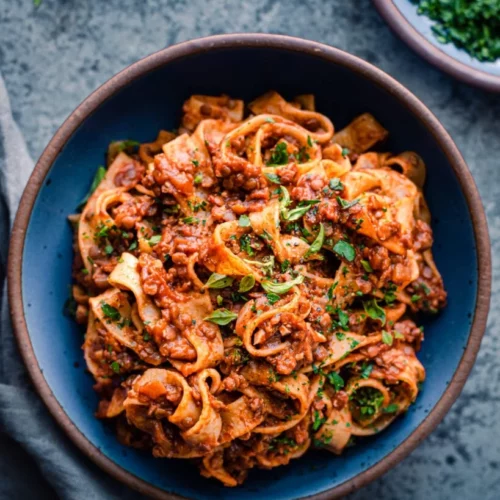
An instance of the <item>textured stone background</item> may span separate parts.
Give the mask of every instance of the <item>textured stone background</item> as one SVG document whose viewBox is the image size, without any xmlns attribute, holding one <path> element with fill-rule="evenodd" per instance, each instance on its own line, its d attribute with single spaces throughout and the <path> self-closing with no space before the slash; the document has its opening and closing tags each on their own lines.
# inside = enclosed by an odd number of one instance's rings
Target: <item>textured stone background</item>
<svg viewBox="0 0 500 500">
<path fill-rule="evenodd" d="M 351 497 L 357 499 L 378 497 L 386 500 L 476 498 L 487 500 L 500 497 L 500 418 L 499 312 L 495 309 L 500 299 L 500 97 L 468 87 L 439 72 L 420 59 L 397 39 L 378 16 L 369 0 L 253 0 L 249 1 L 223 0 L 105 0 L 45 0 L 35 9 L 31 0 L 0 0 L 0 70 L 6 81 L 15 117 L 26 138 L 32 157 L 37 158 L 57 128 L 80 101 L 115 73 L 139 58 L 171 44 L 195 37 L 226 32 L 268 32 L 295 35 L 339 47 L 373 63 L 399 80 L 428 105 L 452 135 L 473 172 L 487 210 L 493 247 L 494 285 L 489 326 L 475 368 L 461 396 L 437 430 L 409 457 L 385 476 Z"/>
</svg>

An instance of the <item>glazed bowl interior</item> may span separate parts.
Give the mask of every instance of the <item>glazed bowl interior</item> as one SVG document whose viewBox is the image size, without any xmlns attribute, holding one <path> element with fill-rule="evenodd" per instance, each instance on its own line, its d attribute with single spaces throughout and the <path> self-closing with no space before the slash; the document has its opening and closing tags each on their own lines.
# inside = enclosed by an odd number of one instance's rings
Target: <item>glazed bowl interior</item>
<svg viewBox="0 0 500 500">
<path fill-rule="evenodd" d="M 52 393 L 79 433 L 119 467 L 159 489 L 186 497 L 199 499 L 226 498 L 250 499 L 263 494 L 265 498 L 288 499 L 314 495 L 340 485 L 372 467 L 398 447 L 416 430 L 443 396 L 457 368 L 468 343 L 478 292 L 478 259 L 473 222 L 463 187 L 438 134 L 425 119 L 404 103 L 399 91 L 388 88 L 366 73 L 362 62 L 358 68 L 348 56 L 326 57 L 318 50 L 303 51 L 276 45 L 247 47 L 229 44 L 167 60 L 118 89 L 81 122 L 59 153 L 45 153 L 56 156 L 38 192 L 26 230 L 22 261 L 22 304 L 35 358 Z M 435 259 L 449 294 L 449 305 L 441 314 L 425 321 L 425 341 L 419 355 L 427 371 L 427 380 L 415 404 L 387 430 L 350 448 L 340 458 L 327 452 L 313 451 L 286 466 L 267 471 L 252 470 L 246 483 L 235 489 L 226 489 L 214 481 L 202 478 L 191 464 L 178 460 L 157 459 L 119 444 L 112 429 L 94 417 L 98 400 L 92 388 L 92 378 L 86 372 L 81 348 L 84 331 L 62 312 L 71 281 L 72 233 L 66 217 L 73 212 L 87 191 L 97 167 L 104 162 L 104 154 L 110 141 L 127 138 L 146 142 L 155 138 L 158 129 L 175 129 L 179 123 L 183 101 L 192 94 L 227 94 L 247 101 L 273 88 L 288 98 L 301 93 L 315 93 L 318 110 L 330 117 L 338 130 L 363 111 L 373 113 L 391 133 L 385 149 L 395 152 L 410 150 L 418 152 L 427 164 L 428 177 L 425 192 L 433 217 Z M 70 127 L 81 118 L 73 116 Z"/>
</svg>

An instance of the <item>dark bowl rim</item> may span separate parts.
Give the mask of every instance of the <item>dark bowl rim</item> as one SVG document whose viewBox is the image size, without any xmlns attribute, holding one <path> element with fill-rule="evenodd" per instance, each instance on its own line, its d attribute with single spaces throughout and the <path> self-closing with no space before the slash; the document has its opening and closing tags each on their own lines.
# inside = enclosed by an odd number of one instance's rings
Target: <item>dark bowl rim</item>
<svg viewBox="0 0 500 500">
<path fill-rule="evenodd" d="M 430 63 L 442 71 L 470 85 L 492 92 L 500 92 L 500 77 L 485 71 L 481 71 L 458 60 L 444 52 L 427 40 L 406 18 L 392 0 L 372 0 L 374 5 L 382 18 L 385 20 L 393 32 L 413 50 Z"/>
<path fill-rule="evenodd" d="M 338 49 L 315 42 L 289 36 L 269 34 L 226 34 L 196 39 L 165 48 L 134 63 L 111 78 L 82 102 L 56 132 L 39 159 L 23 193 L 12 231 L 8 262 L 8 294 L 14 331 L 21 354 L 36 389 L 50 412 L 72 441 L 96 464 L 115 478 L 142 493 L 158 499 L 180 499 L 185 498 L 152 485 L 124 469 L 108 458 L 82 434 L 65 412 L 48 385 L 37 361 L 25 320 L 22 292 L 22 266 L 25 237 L 34 203 L 46 176 L 62 148 L 77 129 L 102 103 L 131 82 L 168 63 L 187 56 L 228 48 L 270 48 L 302 53 L 341 65 L 385 89 L 427 127 L 446 155 L 460 183 L 471 214 L 478 256 L 478 286 L 475 310 L 468 342 L 454 376 L 438 402 L 416 429 L 395 449 L 371 467 L 339 485 L 306 498 L 320 500 L 341 497 L 365 485 L 393 467 L 412 451 L 440 422 L 460 393 L 475 360 L 486 325 L 491 287 L 491 262 L 490 245 L 486 217 L 474 180 L 453 140 L 430 110 L 408 90 L 387 74 L 365 61 Z"/>
</svg>

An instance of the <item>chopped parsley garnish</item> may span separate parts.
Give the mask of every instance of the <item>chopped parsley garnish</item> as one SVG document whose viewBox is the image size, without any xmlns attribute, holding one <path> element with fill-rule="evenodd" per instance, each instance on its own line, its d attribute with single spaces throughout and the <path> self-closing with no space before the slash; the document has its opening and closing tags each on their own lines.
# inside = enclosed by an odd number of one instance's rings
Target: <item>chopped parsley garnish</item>
<svg viewBox="0 0 500 500">
<path fill-rule="evenodd" d="M 287 259 L 285 259 L 281 264 L 281 272 L 285 274 L 290 267 L 290 261 Z"/>
<path fill-rule="evenodd" d="M 190 216 L 182 219 L 182 221 L 186 224 L 196 224 L 200 221 L 195 217 L 193 216 Z"/>
<path fill-rule="evenodd" d="M 364 379 L 368 379 L 373 369 L 373 364 L 364 362 L 361 368 L 360 376 Z"/>
<path fill-rule="evenodd" d="M 287 149 L 287 144 L 284 142 L 279 142 L 275 147 L 267 164 L 268 166 L 287 165 L 289 160 Z"/>
<path fill-rule="evenodd" d="M 254 256 L 256 254 L 255 253 L 251 246 L 251 240 L 249 235 L 247 234 L 243 234 L 239 239 L 240 247 L 241 251 L 245 252 L 246 253 L 250 256 Z"/>
<path fill-rule="evenodd" d="M 384 412 L 387 413 L 395 413 L 399 410 L 399 406 L 397 404 L 393 403 L 383 409 Z"/>
<path fill-rule="evenodd" d="M 110 319 L 114 321 L 117 321 L 121 319 L 121 315 L 119 311 L 114 307 L 108 304 L 103 302 L 102 304 L 101 302 L 101 309 L 105 317 Z"/>
<path fill-rule="evenodd" d="M 437 0 L 413 0 L 418 6 L 418 13 L 425 15 L 435 22 L 430 28 L 438 41 L 443 44 L 452 43 L 457 47 L 466 51 L 470 56 L 479 60 L 493 62 L 500 58 L 500 3 L 496 0 L 469 0 L 465 1 Z"/>
<path fill-rule="evenodd" d="M 138 245 L 137 241 L 133 241 L 129 247 L 128 250 L 131 251 L 136 249 Z"/>
<path fill-rule="evenodd" d="M 192 160 L 193 165 L 196 167 L 200 166 L 199 165 L 199 161 L 197 160 Z"/>
<path fill-rule="evenodd" d="M 338 372 L 331 372 L 327 374 L 327 376 L 328 382 L 332 385 L 337 392 L 341 390 L 345 385 L 344 379 L 340 376 Z"/>
<path fill-rule="evenodd" d="M 418 302 L 421 298 L 422 297 L 418 294 L 415 294 L 411 296 L 411 302 L 413 303 Z"/>
<path fill-rule="evenodd" d="M 195 185 L 198 185 L 202 183 L 203 181 L 203 175 L 201 173 L 197 173 L 199 174 L 196 174 L 193 181 Z"/>
<path fill-rule="evenodd" d="M 114 373 L 119 374 L 120 372 L 120 365 L 117 361 L 113 361 L 110 365 L 111 368 Z"/>
<path fill-rule="evenodd" d="M 106 245 L 104 250 L 105 250 L 106 255 L 108 255 L 112 254 L 114 250 L 113 246 L 109 245 Z"/>
<path fill-rule="evenodd" d="M 266 296 L 269 303 L 269 304 L 273 305 L 280 300 L 281 297 L 278 294 L 274 293 L 267 293 Z"/>
<path fill-rule="evenodd" d="M 313 426 L 312 424 L 313 431 L 317 431 L 326 421 L 326 417 L 321 417 L 318 411 L 319 410 L 315 410 L 313 416 Z"/>
</svg>

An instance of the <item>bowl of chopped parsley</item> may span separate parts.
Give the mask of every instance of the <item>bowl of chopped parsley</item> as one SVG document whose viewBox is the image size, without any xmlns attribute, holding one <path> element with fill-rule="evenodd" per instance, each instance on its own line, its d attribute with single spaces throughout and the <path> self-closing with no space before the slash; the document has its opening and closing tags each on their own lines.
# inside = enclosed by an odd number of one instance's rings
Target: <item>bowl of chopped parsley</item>
<svg viewBox="0 0 500 500">
<path fill-rule="evenodd" d="M 374 4 L 381 15 L 397 35 L 419 54 L 440 69 L 469 84 L 491 91 L 500 92 L 500 0 L 373 0 Z"/>
</svg>

